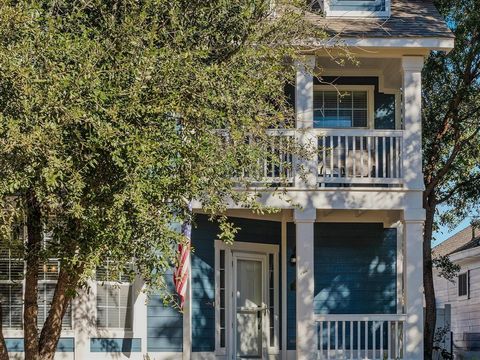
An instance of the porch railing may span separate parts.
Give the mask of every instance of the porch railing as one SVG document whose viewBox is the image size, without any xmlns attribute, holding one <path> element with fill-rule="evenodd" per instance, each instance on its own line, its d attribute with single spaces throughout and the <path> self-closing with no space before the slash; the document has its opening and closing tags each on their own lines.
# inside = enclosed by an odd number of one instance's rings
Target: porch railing
<svg viewBox="0 0 480 360">
<path fill-rule="evenodd" d="M 406 316 L 394 314 L 376 315 L 345 315 L 316 315 L 317 334 L 318 346 L 317 359 L 349 359 L 353 360 L 368 359 L 377 359 L 381 360 L 388 359 L 403 359 L 405 352 L 405 324 Z"/>
</svg>

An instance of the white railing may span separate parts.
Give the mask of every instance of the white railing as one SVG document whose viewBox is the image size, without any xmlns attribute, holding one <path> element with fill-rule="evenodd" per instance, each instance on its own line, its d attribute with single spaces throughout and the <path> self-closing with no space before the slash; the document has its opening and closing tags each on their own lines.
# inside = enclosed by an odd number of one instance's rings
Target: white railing
<svg viewBox="0 0 480 360">
<path fill-rule="evenodd" d="M 341 184 L 395 184 L 400 185 L 402 181 L 402 154 L 403 132 L 399 130 L 372 130 L 350 129 L 317 129 L 318 145 L 318 184 L 332 183 Z"/>
<path fill-rule="evenodd" d="M 267 152 L 272 155 L 261 160 L 258 167 L 260 174 L 249 174 L 244 171 L 241 175 L 244 179 L 248 179 L 250 183 L 260 186 L 265 185 L 281 185 L 289 187 L 294 186 L 294 158 L 292 149 L 295 136 L 295 130 L 291 129 L 270 129 L 267 133 L 270 138 L 269 143 L 261 146 L 267 146 Z M 250 142 L 255 140 L 247 139 Z"/>
<path fill-rule="evenodd" d="M 316 315 L 318 348 L 317 359 L 349 359 L 353 360 L 368 359 L 390 360 L 403 359 L 405 352 L 405 324 L 406 316 L 394 314 L 376 315 L 345 315 Z"/>
<path fill-rule="evenodd" d="M 272 129 L 267 132 L 271 139 L 268 151 L 272 156 L 261 159 L 259 165 L 260 173 L 249 174 L 245 171 L 239 176 L 249 179 L 252 184 L 260 186 L 271 184 L 289 187 L 296 187 L 295 178 L 301 178 L 304 171 L 302 167 L 303 157 L 297 153 L 302 152 L 316 163 L 316 182 L 319 187 L 351 184 L 361 186 L 401 186 L 403 182 L 403 130 L 334 129 L 304 129 L 300 130 L 290 129 Z M 293 151 L 292 143 L 296 141 L 298 146 L 299 139 L 305 136 L 310 139 L 307 152 L 299 146 Z"/>
</svg>

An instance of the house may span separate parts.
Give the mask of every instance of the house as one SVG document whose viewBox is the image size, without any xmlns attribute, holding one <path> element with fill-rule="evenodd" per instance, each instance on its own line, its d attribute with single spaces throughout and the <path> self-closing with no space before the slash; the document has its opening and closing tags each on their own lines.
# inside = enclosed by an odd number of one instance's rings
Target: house
<svg viewBox="0 0 480 360">
<path fill-rule="evenodd" d="M 260 201 L 279 210 L 276 214 L 258 215 L 234 203 L 228 204 L 227 216 L 241 228 L 234 245 L 227 245 L 214 239 L 219 229 L 199 212 L 192 234 L 193 252 L 190 289 L 183 314 L 164 305 L 158 297 L 147 300 L 141 280 L 119 285 L 108 282 L 108 266 L 100 272 L 88 291 L 79 294 L 67 314 L 57 357 L 69 359 L 142 359 L 147 352 L 151 359 L 385 359 L 423 359 L 422 233 L 425 214 L 422 205 L 423 178 L 422 174 L 421 73 L 425 58 L 432 51 L 449 51 L 454 45 L 453 36 L 430 0 L 318 0 L 319 9 L 307 15 L 309 21 L 340 37 L 359 61 L 359 65 L 339 66 L 325 50 L 305 53 L 305 61 L 297 64 L 296 83 L 291 92 L 296 114 L 296 127 L 276 133 L 318 150 L 309 158 L 291 158 L 295 169 L 300 163 L 309 172 L 305 177 L 293 172 L 283 194 L 259 186 Z M 4 326 L 9 349 L 20 356 L 23 348 L 21 324 L 21 286 L 13 286 L 16 274 L 15 257 L 8 254 L 1 260 L 8 270 L 8 277 L 0 279 L 5 311 Z M 44 315 L 55 281 L 56 263 L 51 263 L 44 273 L 40 286 Z M 306 69 L 305 64 L 321 69 L 322 83 Z M 267 170 L 266 177 L 275 178 L 275 170 Z"/>
<path fill-rule="evenodd" d="M 461 267 L 460 271 L 453 281 L 449 281 L 439 275 L 438 270 L 434 272 L 434 282 L 437 307 L 451 306 L 451 329 L 453 336 L 453 351 L 458 359 L 478 358 L 480 354 L 480 252 L 480 230 L 469 226 L 464 229 L 437 246 L 433 250 L 433 257 L 448 256 L 451 261 Z"/>
</svg>

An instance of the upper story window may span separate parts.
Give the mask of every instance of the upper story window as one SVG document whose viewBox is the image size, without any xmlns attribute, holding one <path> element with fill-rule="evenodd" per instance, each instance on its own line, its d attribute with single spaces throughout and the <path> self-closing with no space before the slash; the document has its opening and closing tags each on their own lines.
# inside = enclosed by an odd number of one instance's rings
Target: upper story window
<svg viewBox="0 0 480 360">
<path fill-rule="evenodd" d="M 458 275 L 458 296 L 461 297 L 468 297 L 469 287 L 469 273 L 468 271 L 466 272 Z"/>
<path fill-rule="evenodd" d="M 373 116 L 373 91 L 367 87 L 350 87 L 316 86 L 314 90 L 313 103 L 314 128 L 366 128 L 371 125 Z"/>
<path fill-rule="evenodd" d="M 327 17 L 390 17 L 390 0 L 319 0 L 320 3 L 323 3 L 323 8 Z"/>
<path fill-rule="evenodd" d="M 96 274 L 97 286 L 96 304 L 97 316 L 97 327 L 104 328 L 118 328 L 127 330 L 132 329 L 132 300 L 133 292 L 129 277 L 121 274 L 116 276 L 110 269 L 108 260 L 105 266 L 97 268 Z"/>
</svg>

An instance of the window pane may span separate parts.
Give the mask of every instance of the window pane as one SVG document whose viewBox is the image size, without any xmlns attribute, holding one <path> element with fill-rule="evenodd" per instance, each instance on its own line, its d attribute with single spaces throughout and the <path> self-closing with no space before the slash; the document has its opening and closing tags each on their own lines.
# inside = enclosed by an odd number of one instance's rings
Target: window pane
<svg viewBox="0 0 480 360">
<path fill-rule="evenodd" d="M 107 295 L 106 286 L 97 284 L 97 306 L 106 306 L 107 304 Z"/>
<path fill-rule="evenodd" d="M 120 308 L 120 326 L 121 328 L 130 329 L 132 328 L 131 315 L 131 309 L 129 308 Z"/>
<path fill-rule="evenodd" d="M 353 121 L 353 126 L 356 127 L 366 127 L 367 125 L 367 110 L 354 110 L 353 113 L 354 118 Z"/>
<path fill-rule="evenodd" d="M 353 108 L 358 109 L 366 109 L 367 107 L 367 92 L 365 91 L 357 91 L 353 92 Z"/>
<path fill-rule="evenodd" d="M 117 307 L 120 305 L 119 302 L 119 290 L 118 286 L 110 285 L 107 288 L 107 305 L 110 307 Z"/>
<path fill-rule="evenodd" d="M 313 106 L 314 109 L 319 109 L 323 108 L 323 91 L 314 91 Z"/>
<path fill-rule="evenodd" d="M 338 93 L 335 91 L 327 91 L 325 92 L 324 93 L 324 108 L 327 109 L 336 109 L 338 105 L 337 103 Z"/>
<path fill-rule="evenodd" d="M 107 326 L 106 315 L 107 312 L 106 309 L 97 307 L 97 326 L 100 327 L 105 327 Z"/>
<path fill-rule="evenodd" d="M 121 306 L 131 306 L 131 293 L 132 287 L 130 286 L 120 286 L 119 291 L 119 297 L 120 295 L 119 304 Z"/>
<path fill-rule="evenodd" d="M 107 321 L 107 327 L 115 328 L 119 328 L 120 327 L 119 318 L 119 309 L 117 308 L 111 308 L 111 306 L 108 310 Z"/>
<path fill-rule="evenodd" d="M 339 107 L 342 109 L 351 109 L 352 107 L 352 92 L 341 92 L 339 98 Z"/>
</svg>

